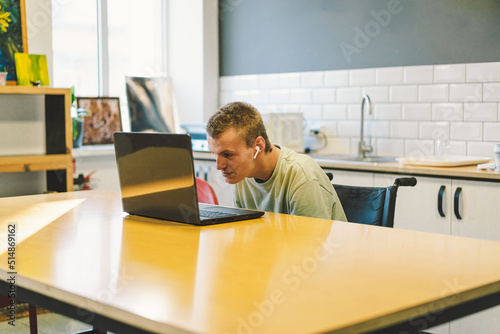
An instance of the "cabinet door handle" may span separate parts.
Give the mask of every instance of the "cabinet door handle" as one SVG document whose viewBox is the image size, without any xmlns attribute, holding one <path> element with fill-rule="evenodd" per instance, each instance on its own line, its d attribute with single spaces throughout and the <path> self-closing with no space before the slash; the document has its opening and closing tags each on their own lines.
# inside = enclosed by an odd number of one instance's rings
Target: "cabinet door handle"
<svg viewBox="0 0 500 334">
<path fill-rule="evenodd" d="M 199 165 L 196 169 L 195 176 L 198 177 L 199 177 L 202 167 L 200 166 Z"/>
<path fill-rule="evenodd" d="M 454 211 L 455 215 L 458 220 L 461 220 L 462 218 L 459 211 L 459 202 L 460 196 L 462 189 L 461 187 L 457 187 L 457 188 L 454 195 Z"/>
<path fill-rule="evenodd" d="M 205 170 L 205 181 L 209 182 L 208 181 L 208 177 L 210 172 L 211 167 L 210 169 L 210 166 L 207 166 Z"/>
<path fill-rule="evenodd" d="M 438 204 L 437 208 L 440 216 L 445 218 L 445 214 L 443 210 L 443 198 L 446 187 L 447 186 L 442 185 L 439 190 L 438 195 Z"/>
</svg>

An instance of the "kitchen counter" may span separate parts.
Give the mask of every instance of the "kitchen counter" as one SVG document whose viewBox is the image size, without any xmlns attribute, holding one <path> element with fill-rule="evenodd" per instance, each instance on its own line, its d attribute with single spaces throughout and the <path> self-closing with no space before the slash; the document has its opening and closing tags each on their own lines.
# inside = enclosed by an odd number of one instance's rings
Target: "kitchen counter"
<svg viewBox="0 0 500 334">
<path fill-rule="evenodd" d="M 414 175 L 456 178 L 479 180 L 500 182 L 500 171 L 488 171 L 476 169 L 476 165 L 458 167 L 432 167 L 404 165 L 397 162 L 381 163 L 364 163 L 345 161 L 340 161 L 316 158 L 315 159 L 322 168 L 336 169 L 352 171 L 384 173 L 393 173 L 397 174 Z M 214 154 L 202 152 L 194 152 L 194 158 L 202 160 L 214 160 Z"/>
<path fill-rule="evenodd" d="M 420 166 L 404 165 L 397 162 L 385 163 L 372 163 L 374 164 L 364 163 L 345 162 L 337 161 L 315 159 L 322 168 L 340 169 L 344 170 L 370 172 L 386 173 L 405 174 L 455 178 L 460 178 L 491 181 L 500 182 L 500 172 L 496 171 L 492 171 L 480 170 L 476 168 L 476 165 L 459 167 L 432 167 Z"/>
</svg>

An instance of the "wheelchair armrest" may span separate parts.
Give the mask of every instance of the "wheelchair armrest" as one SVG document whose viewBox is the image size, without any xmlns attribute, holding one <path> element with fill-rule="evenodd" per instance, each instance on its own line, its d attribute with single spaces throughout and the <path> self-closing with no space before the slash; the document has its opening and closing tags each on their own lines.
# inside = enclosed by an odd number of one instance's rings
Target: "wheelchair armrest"
<svg viewBox="0 0 500 334">
<path fill-rule="evenodd" d="M 410 186 L 412 187 L 416 185 L 417 183 L 417 179 L 414 177 L 405 177 L 403 178 L 397 178 L 394 182 L 393 186 L 397 186 L 395 187 L 402 186 Z"/>
</svg>

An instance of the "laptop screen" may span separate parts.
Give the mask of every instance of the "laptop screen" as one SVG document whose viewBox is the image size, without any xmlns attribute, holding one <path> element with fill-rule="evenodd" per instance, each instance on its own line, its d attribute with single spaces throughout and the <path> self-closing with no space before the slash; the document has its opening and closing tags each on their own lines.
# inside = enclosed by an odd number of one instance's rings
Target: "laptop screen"
<svg viewBox="0 0 500 334">
<path fill-rule="evenodd" d="M 196 191 L 190 139 L 187 135 L 166 135 L 151 133 L 133 133 L 133 141 L 128 133 L 115 133 L 115 147 L 124 211 L 134 214 L 178 221 L 189 222 L 195 224 L 199 222 L 198 213 L 197 196 Z"/>
</svg>

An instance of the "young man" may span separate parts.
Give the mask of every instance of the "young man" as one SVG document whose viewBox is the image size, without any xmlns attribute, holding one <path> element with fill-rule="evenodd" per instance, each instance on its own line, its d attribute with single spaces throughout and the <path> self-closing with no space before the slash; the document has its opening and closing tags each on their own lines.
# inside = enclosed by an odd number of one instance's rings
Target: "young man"
<svg viewBox="0 0 500 334">
<path fill-rule="evenodd" d="M 346 221 L 346 217 L 337 195 L 327 176 L 315 161 L 310 157 L 270 143 L 260 114 L 253 106 L 242 102 L 234 102 L 225 105 L 215 114 L 211 117 L 207 124 L 208 145 L 211 152 L 215 154 L 217 169 L 221 171 L 227 183 L 235 184 L 234 202 L 237 207 L 304 216 Z"/>
</svg>

